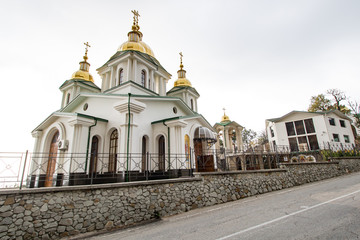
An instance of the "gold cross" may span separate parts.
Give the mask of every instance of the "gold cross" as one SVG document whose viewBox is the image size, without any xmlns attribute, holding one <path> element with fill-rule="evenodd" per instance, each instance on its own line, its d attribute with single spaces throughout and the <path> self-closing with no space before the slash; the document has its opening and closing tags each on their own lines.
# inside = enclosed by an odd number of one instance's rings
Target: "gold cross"
<svg viewBox="0 0 360 240">
<path fill-rule="evenodd" d="M 91 47 L 88 42 L 84 43 L 85 47 L 86 45 L 86 50 L 85 55 L 87 55 L 88 49 L 88 47 Z"/>
<path fill-rule="evenodd" d="M 225 114 L 225 110 L 227 109 L 223 108 L 222 110 L 224 111 L 224 116 Z"/>
<path fill-rule="evenodd" d="M 134 10 L 130 11 L 134 14 L 133 20 L 134 18 L 134 24 L 137 25 L 138 25 L 138 17 L 140 17 L 140 14 L 137 12 L 139 11 Z"/>
<path fill-rule="evenodd" d="M 179 53 L 181 62 L 182 65 L 182 60 L 183 56 L 182 52 Z"/>
</svg>

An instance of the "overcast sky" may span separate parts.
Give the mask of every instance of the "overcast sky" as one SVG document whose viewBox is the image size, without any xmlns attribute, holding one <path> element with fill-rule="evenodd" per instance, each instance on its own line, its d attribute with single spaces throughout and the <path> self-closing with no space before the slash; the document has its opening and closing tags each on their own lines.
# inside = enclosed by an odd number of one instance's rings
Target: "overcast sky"
<svg viewBox="0 0 360 240">
<path fill-rule="evenodd" d="M 53 112 L 59 109 L 62 95 L 58 87 L 78 69 L 84 53 L 84 41 L 91 44 L 88 55 L 91 66 L 90 71 L 97 85 L 101 87 L 101 81 L 96 69 L 103 65 L 127 39 L 132 23 L 132 9 L 138 10 L 141 16 L 139 20 L 144 42 L 152 48 L 156 57 L 172 77 L 167 86 L 167 90 L 171 89 L 176 78 L 179 67 L 179 52 L 183 51 L 183 62 L 188 78 L 200 94 L 199 111 L 212 125 L 221 120 L 224 106 L 230 119 L 248 128 L 261 132 L 265 127 L 265 119 L 279 117 L 293 110 L 307 110 L 311 97 L 332 88 L 338 88 L 359 102 L 360 78 L 360 0 L 307 0 L 291 1 L 287 0 L 185 1 L 152 1 L 120 0 L 76 1 L 0 0 L 0 61 L 1 93 L 0 152 L 33 150 L 31 131 Z"/>
</svg>

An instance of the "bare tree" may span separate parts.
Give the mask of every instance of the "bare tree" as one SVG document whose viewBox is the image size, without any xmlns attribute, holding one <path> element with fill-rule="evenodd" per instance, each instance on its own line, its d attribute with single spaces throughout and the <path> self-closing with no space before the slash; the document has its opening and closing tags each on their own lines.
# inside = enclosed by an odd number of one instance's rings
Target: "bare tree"
<svg viewBox="0 0 360 240">
<path fill-rule="evenodd" d="M 347 99 L 346 95 L 341 90 L 337 89 L 329 89 L 328 91 L 327 89 L 327 94 L 331 95 L 334 99 L 335 103 L 334 105 L 336 109 L 340 111 L 342 110 L 341 107 L 340 102 Z"/>
<path fill-rule="evenodd" d="M 355 124 L 354 124 L 356 127 L 360 127 L 360 106 L 357 101 L 352 101 L 348 100 L 348 105 L 352 111 L 353 113 L 353 115 L 355 119 Z"/>
</svg>

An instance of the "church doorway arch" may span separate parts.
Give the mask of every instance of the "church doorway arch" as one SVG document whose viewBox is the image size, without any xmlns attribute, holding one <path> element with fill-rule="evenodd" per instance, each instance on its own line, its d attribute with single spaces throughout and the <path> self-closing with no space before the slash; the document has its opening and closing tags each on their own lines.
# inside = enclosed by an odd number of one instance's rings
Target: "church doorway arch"
<svg viewBox="0 0 360 240">
<path fill-rule="evenodd" d="M 214 162 L 214 152 L 209 148 L 216 142 L 216 138 L 213 132 L 208 129 L 208 128 L 200 126 L 200 127 L 196 128 L 194 134 L 194 150 L 195 154 L 196 170 L 199 172 L 211 172 L 215 171 Z"/>
<path fill-rule="evenodd" d="M 161 171 L 165 171 L 165 139 L 163 135 L 162 134 L 159 138 L 158 143 L 158 162 L 159 170 Z"/>
<path fill-rule="evenodd" d="M 99 138 L 96 136 L 95 135 L 92 139 L 91 148 L 90 165 L 90 169 L 89 170 L 90 174 L 93 174 L 97 172 L 97 166 L 98 154 Z"/>
<path fill-rule="evenodd" d="M 58 148 L 59 131 L 56 131 L 54 134 L 50 143 L 48 160 L 44 186 L 47 187 L 51 187 L 53 183 L 53 176 L 55 172 L 56 163 Z"/>
</svg>

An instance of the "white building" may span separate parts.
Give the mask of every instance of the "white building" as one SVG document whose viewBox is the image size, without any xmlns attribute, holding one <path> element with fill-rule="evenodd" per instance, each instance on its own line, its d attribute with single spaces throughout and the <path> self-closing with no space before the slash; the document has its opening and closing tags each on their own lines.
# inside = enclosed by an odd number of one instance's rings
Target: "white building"
<svg viewBox="0 0 360 240">
<path fill-rule="evenodd" d="M 61 109 L 53 113 L 32 131 L 35 142 L 31 173 L 32 182 L 34 186 L 52 186 L 56 184 L 55 177 L 78 174 L 78 176 L 89 177 L 90 174 L 123 174 L 127 171 L 161 171 L 184 168 L 195 168 L 197 163 L 189 162 L 191 148 L 209 148 L 208 143 L 216 140 L 212 127 L 203 116 L 198 113 L 197 102 L 199 95 L 186 78 L 186 72 L 183 68 L 182 57 L 177 81 L 170 91 L 166 92 L 166 85 L 171 76 L 155 57 L 154 53 L 149 46 L 142 41 L 143 35 L 140 30 L 136 13 L 132 29 L 128 34 L 128 40 L 119 47 L 117 51 L 104 65 L 97 69 L 102 81 L 101 88 L 95 85 L 89 71 L 89 66 L 86 47 L 84 61 L 80 62 L 80 69 L 73 74 L 71 79 L 64 82 L 60 87 L 63 96 L 61 102 Z M 171 160 L 173 154 L 185 156 L 181 159 Z M 68 184 L 68 180 L 61 180 L 60 185 Z M 150 153 L 152 157 L 145 157 Z"/>
<path fill-rule="evenodd" d="M 336 149 L 349 148 L 354 144 L 354 137 L 351 126 L 351 119 L 336 109 L 331 111 L 321 112 L 313 112 L 293 111 L 279 118 L 269 119 L 266 120 L 266 129 L 270 145 L 273 150 L 287 147 L 291 149 L 291 151 L 301 151 L 322 149 L 331 147 Z"/>
</svg>

